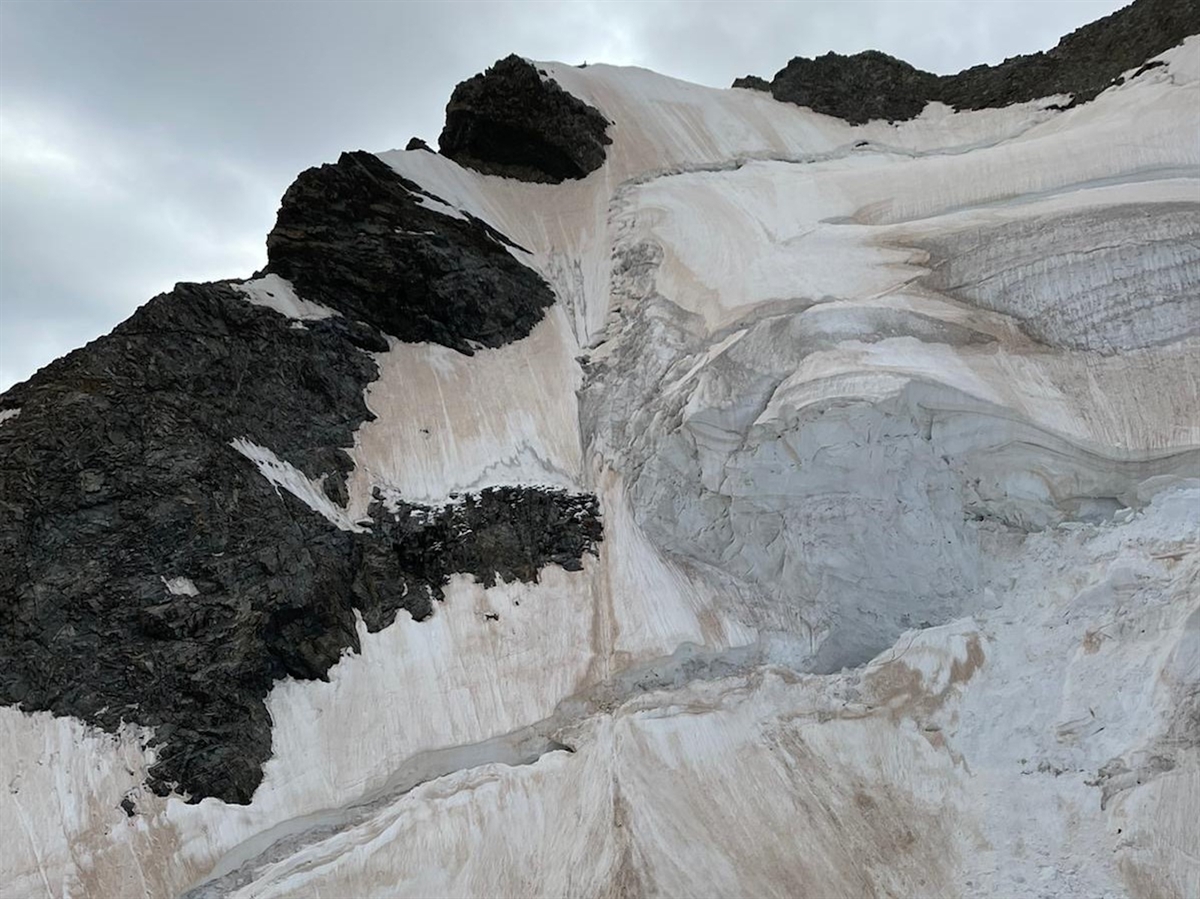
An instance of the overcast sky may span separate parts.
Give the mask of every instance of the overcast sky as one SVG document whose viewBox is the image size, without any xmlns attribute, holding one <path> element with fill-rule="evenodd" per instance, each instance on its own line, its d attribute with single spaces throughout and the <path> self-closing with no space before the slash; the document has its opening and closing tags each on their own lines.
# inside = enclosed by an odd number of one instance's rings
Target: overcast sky
<svg viewBox="0 0 1200 899">
<path fill-rule="evenodd" d="M 718 88 L 747 73 L 770 77 L 793 56 L 879 49 L 939 74 L 1052 47 L 1061 35 L 1123 6 L 1123 0 L 812 0 L 801 2 L 711 0 L 421 2 L 250 0 L 91 0 L 0 0 L 0 391 L 25 378 L 52 359 L 106 332 L 147 299 L 181 281 L 245 276 L 265 264 L 265 241 L 283 192 L 298 172 L 350 149 L 382 150 L 402 146 L 415 134 L 435 146 L 445 104 L 455 84 L 511 52 L 534 59 L 636 65 Z"/>
</svg>

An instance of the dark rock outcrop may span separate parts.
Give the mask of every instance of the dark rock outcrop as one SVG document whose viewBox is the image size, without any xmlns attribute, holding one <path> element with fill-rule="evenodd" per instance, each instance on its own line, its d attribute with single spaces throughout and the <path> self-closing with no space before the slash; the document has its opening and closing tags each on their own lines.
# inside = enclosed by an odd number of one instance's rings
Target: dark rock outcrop
<svg viewBox="0 0 1200 899">
<path fill-rule="evenodd" d="M 601 536 L 595 498 L 529 488 L 498 488 L 440 510 L 406 505 L 396 519 L 376 505 L 371 533 L 342 531 L 285 492 L 279 492 L 229 443 L 241 437 L 268 448 L 313 478 L 326 477 L 326 493 L 342 496 L 354 430 L 370 416 L 362 392 L 378 371 L 367 350 L 380 349 L 376 331 L 338 316 L 297 327 L 276 312 L 250 304 L 228 284 L 183 284 L 145 305 L 112 333 L 59 360 L 3 396 L 0 406 L 22 410 L 0 428 L 0 702 L 77 717 L 112 731 L 124 721 L 154 726 L 160 754 L 149 785 L 163 794 L 175 783 L 192 797 L 248 803 L 271 751 L 270 719 L 263 701 L 276 679 L 322 679 L 344 651 L 358 649 L 354 609 L 372 630 L 387 626 L 402 608 L 423 619 L 453 572 L 530 581 L 550 561 L 574 569 Z M 165 582 L 187 577 L 188 591 L 173 593 Z"/>
<path fill-rule="evenodd" d="M 1200 0 L 1138 0 L 1132 5 L 1068 34 L 1050 51 L 1015 57 L 994 66 L 981 65 L 944 77 L 920 70 L 876 50 L 848 56 L 830 53 L 815 59 L 795 58 L 768 83 L 754 75 L 736 80 L 733 86 L 768 91 L 778 100 L 794 103 L 859 125 L 873 119 L 904 120 L 917 116 L 928 102 L 941 101 L 959 110 L 999 107 L 1058 94 L 1071 94 L 1071 106 L 1089 101 L 1127 72 L 1200 31 Z"/>
<path fill-rule="evenodd" d="M 401 607 L 407 609 L 419 621 L 432 612 L 432 601 L 443 599 L 442 588 L 454 573 L 469 573 L 487 588 L 499 580 L 535 582 L 541 569 L 552 563 L 571 571 L 582 570 L 582 555 L 594 552 L 603 535 L 595 496 L 522 486 L 502 486 L 464 495 L 446 506 L 433 507 L 400 501 L 389 507 L 377 497 L 370 510 L 373 537 L 359 537 L 360 553 L 352 586 L 355 602 L 371 631 L 387 626 Z"/>
<path fill-rule="evenodd" d="M 262 699 L 277 676 L 319 672 L 323 647 L 354 646 L 353 621 L 332 598 L 350 578 L 351 537 L 277 491 L 228 443 L 240 435 L 272 449 L 299 469 L 341 483 L 351 464 L 344 452 L 358 424 L 371 417 L 361 395 L 378 370 L 362 345 L 374 348 L 374 330 L 359 338 L 340 317 L 293 329 L 280 314 L 250 304 L 227 284 L 183 284 L 143 306 L 112 332 L 52 364 L 2 397 L 3 406 L 22 409 L 0 429 L 0 702 L 77 717 L 112 731 L 122 720 L 155 726 L 162 745 L 154 787 L 175 781 L 194 796 L 248 802 L 270 750 L 270 724 Z M 312 636 L 293 647 L 284 642 L 281 624 L 290 614 L 303 619 Z M 171 596 L 162 579 L 191 578 L 199 596 Z"/>
<path fill-rule="evenodd" d="M 446 122 L 438 142 L 442 153 L 460 164 L 488 174 L 496 174 L 528 181 L 558 183 L 568 179 L 579 179 L 603 165 L 606 146 L 612 142 L 605 131 L 609 123 L 599 111 L 563 90 L 555 81 L 546 78 L 530 63 L 512 54 L 483 72 L 457 85 L 446 109 Z"/>
<path fill-rule="evenodd" d="M 303 172 L 284 195 L 275 226 L 267 238 L 268 271 L 290 280 L 301 297 L 330 307 L 404 341 L 433 341 L 470 354 L 472 345 L 498 347 L 527 335 L 554 300 L 552 290 L 536 272 L 518 262 L 506 249 L 512 242 L 479 220 L 456 211 L 397 173 L 371 152 L 344 153 L 336 164 L 327 164 Z"/>
<path fill-rule="evenodd" d="M 318 483 L 331 502 L 344 506 L 355 430 L 372 417 L 362 396 L 379 372 L 371 354 L 389 349 L 385 334 L 405 340 L 433 340 L 469 353 L 472 345 L 497 346 L 527 335 L 554 299 L 547 283 L 508 253 L 509 240 L 477 219 L 434 212 L 443 205 L 369 153 L 353 153 L 302 174 L 286 195 L 269 241 L 269 270 L 291 280 L 300 294 L 342 314 L 301 324 L 248 301 L 232 282 L 180 285 L 146 304 L 110 333 L 50 365 L 0 397 L 0 408 L 21 410 L 0 424 L 0 703 L 76 717 L 110 731 L 127 721 L 154 727 L 158 758 L 148 783 L 153 790 L 248 803 L 271 751 L 271 722 L 263 700 L 277 679 L 322 679 L 345 651 L 357 651 L 356 609 L 372 631 L 389 625 L 402 608 L 424 619 L 452 573 L 531 582 L 546 563 L 576 569 L 602 536 L 595 497 L 523 487 L 494 488 L 441 509 L 401 504 L 393 516 L 377 501 L 366 533 L 342 529 L 269 481 L 231 443 L 242 439 L 267 449 Z"/>
</svg>

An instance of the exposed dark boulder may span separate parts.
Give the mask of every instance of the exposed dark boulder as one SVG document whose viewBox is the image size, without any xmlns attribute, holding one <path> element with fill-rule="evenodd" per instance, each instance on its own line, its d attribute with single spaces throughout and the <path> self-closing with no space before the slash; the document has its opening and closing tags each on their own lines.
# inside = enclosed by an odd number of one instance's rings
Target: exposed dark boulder
<svg viewBox="0 0 1200 899">
<path fill-rule="evenodd" d="M 485 173 L 502 175 L 527 181 L 559 183 L 567 179 L 581 179 L 604 164 L 606 146 L 612 142 L 606 132 L 608 121 L 599 111 L 563 90 L 554 80 L 545 78 L 532 64 L 512 54 L 483 72 L 457 85 L 446 108 L 446 122 L 438 142 L 442 153 L 463 165 Z"/>
<path fill-rule="evenodd" d="M 919 114 L 937 85 L 938 77 L 878 51 L 868 51 L 851 56 L 829 53 L 816 59 L 794 58 L 766 89 L 761 79 L 739 79 L 733 86 L 770 90 L 777 99 L 809 107 L 815 111 L 842 117 L 855 124 L 881 118 L 893 120 L 911 118 Z"/>
<path fill-rule="evenodd" d="M 506 249 L 509 240 L 477 219 L 456 212 L 440 200 L 399 175 L 374 154 L 360 151 L 342 154 L 339 161 L 304 171 L 285 193 L 275 226 L 267 238 L 268 270 L 290 280 L 302 297 L 328 306 L 404 341 L 432 341 L 469 353 L 473 344 L 495 348 L 527 335 L 554 300 L 553 292 L 539 275 L 516 260 Z"/>
<path fill-rule="evenodd" d="M 390 508 L 377 499 L 370 509 L 373 537 L 358 537 L 359 553 L 353 587 L 355 602 L 371 631 L 389 625 L 399 608 L 407 608 L 419 621 L 430 613 L 432 600 L 443 600 L 442 588 L 454 573 L 469 573 L 485 586 L 494 586 L 499 578 L 507 582 L 537 582 L 540 570 L 550 563 L 571 571 L 581 570 L 583 554 L 594 553 L 602 535 L 597 499 L 592 495 L 521 486 L 501 486 L 462 496 L 442 508 L 396 501 Z"/>
<path fill-rule="evenodd" d="M 1071 94 L 1070 106 L 1089 101 L 1130 70 L 1200 31 L 1200 0 L 1138 0 L 1130 6 L 1068 34 L 1050 51 L 1010 58 L 995 66 L 980 65 L 949 76 L 935 76 L 874 50 L 849 56 L 831 53 L 815 59 L 795 58 L 768 83 L 754 76 L 738 79 L 733 86 L 768 91 L 778 100 L 800 104 L 858 125 L 872 119 L 905 120 L 914 117 L 931 101 L 941 101 L 959 110 L 999 107 L 1058 94 Z"/>
</svg>

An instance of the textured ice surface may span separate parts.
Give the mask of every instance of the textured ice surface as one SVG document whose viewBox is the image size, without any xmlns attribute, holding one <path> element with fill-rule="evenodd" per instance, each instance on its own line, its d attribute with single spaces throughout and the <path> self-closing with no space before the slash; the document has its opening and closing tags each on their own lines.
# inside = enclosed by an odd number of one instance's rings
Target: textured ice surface
<svg viewBox="0 0 1200 899">
<path fill-rule="evenodd" d="M 392 344 L 365 399 L 376 417 L 357 432 L 348 512 L 265 447 L 239 446 L 273 483 L 350 529 L 376 489 L 431 503 L 492 483 L 538 483 L 596 491 L 604 508 L 605 544 L 580 573 L 547 568 L 538 584 L 482 585 L 456 576 L 431 620 L 417 626 L 404 614 L 331 669 L 328 683 L 280 681 L 270 697 L 275 752 L 250 806 L 162 799 L 144 790 L 146 733 L 97 734 L 70 720 L 0 709 L 3 819 L 18 822 L 0 848 L 0 895 L 414 896 L 449 895 L 1200 896 L 1200 403 L 1198 212 L 1200 208 L 1200 41 L 1193 38 L 1154 68 L 1065 113 L 1045 101 L 959 114 L 935 104 L 911 122 L 853 127 L 747 90 L 713 91 L 636 69 L 542 64 L 549 76 L 613 120 L 607 163 L 583 180 L 548 186 L 483 176 L 426 151 L 381 153 L 402 175 L 518 242 L 555 291 L 557 304 L 526 339 L 467 357 L 433 345 Z"/>
</svg>

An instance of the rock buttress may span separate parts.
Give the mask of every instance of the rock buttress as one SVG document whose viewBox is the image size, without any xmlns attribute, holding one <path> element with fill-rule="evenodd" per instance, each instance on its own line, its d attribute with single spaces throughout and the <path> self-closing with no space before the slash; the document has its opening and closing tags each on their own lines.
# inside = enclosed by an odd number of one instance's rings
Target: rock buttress
<svg viewBox="0 0 1200 899">
<path fill-rule="evenodd" d="M 875 50 L 848 56 L 831 53 L 812 59 L 795 57 L 769 82 L 751 75 L 737 80 L 733 86 L 768 91 L 778 100 L 793 103 L 858 124 L 875 119 L 902 121 L 918 116 L 927 103 L 937 100 L 960 110 L 1000 107 L 1059 94 L 1071 94 L 1070 106 L 1087 102 L 1118 81 L 1122 75 L 1200 31 L 1200 0 L 1138 0 L 1130 6 L 1070 33 L 1049 51 L 1014 57 L 994 66 L 980 65 L 949 76 L 937 76 Z"/>
<path fill-rule="evenodd" d="M 446 123 L 439 139 L 440 152 L 461 164 L 479 171 L 529 181 L 554 183 L 581 178 L 603 165 L 606 146 L 612 142 L 605 131 L 609 123 L 599 111 L 563 90 L 554 80 L 545 78 L 532 64 L 512 54 L 480 74 L 457 85 L 446 110 Z"/>
<path fill-rule="evenodd" d="M 320 303 L 406 342 L 432 341 L 469 353 L 473 346 L 497 347 L 527 336 L 555 299 L 550 288 L 538 274 L 512 257 L 507 239 L 478 219 L 462 214 L 402 177 L 371 152 L 344 153 L 337 162 L 304 171 L 284 195 L 275 226 L 267 237 L 268 271 L 289 280 L 303 298 Z"/>
</svg>

